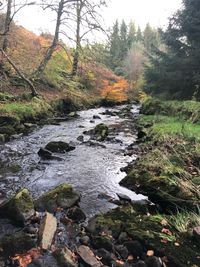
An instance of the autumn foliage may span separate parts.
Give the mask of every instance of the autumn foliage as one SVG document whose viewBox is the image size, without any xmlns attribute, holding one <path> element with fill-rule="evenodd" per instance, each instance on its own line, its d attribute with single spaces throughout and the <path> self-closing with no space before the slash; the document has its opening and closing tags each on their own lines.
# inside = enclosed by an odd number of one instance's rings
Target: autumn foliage
<svg viewBox="0 0 200 267">
<path fill-rule="evenodd" d="M 104 86 L 102 90 L 101 91 L 101 96 L 108 100 L 111 100 L 119 102 L 126 101 L 127 99 L 127 93 L 129 89 L 129 85 L 128 81 L 122 78 L 117 81 L 111 84 L 110 85 L 108 80 L 105 80 L 104 82 Z"/>
</svg>

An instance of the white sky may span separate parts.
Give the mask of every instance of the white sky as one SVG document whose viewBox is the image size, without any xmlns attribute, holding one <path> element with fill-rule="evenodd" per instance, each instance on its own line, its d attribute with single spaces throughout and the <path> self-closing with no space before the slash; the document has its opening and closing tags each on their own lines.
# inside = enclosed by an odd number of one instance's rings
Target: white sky
<svg viewBox="0 0 200 267">
<path fill-rule="evenodd" d="M 103 15 L 105 22 L 107 28 L 112 26 L 115 20 L 118 19 L 119 21 L 123 19 L 128 23 L 132 20 L 143 29 L 148 22 L 154 27 L 164 27 L 167 25 L 168 17 L 172 15 L 177 9 L 181 7 L 182 0 L 107 0 L 108 7 L 103 9 L 102 15 Z M 54 16 L 50 13 L 45 13 L 44 11 L 40 11 L 35 7 L 30 7 L 26 10 L 22 10 L 17 18 L 17 23 L 32 31 L 36 33 L 43 31 L 48 31 L 53 33 L 55 25 Z"/>
</svg>

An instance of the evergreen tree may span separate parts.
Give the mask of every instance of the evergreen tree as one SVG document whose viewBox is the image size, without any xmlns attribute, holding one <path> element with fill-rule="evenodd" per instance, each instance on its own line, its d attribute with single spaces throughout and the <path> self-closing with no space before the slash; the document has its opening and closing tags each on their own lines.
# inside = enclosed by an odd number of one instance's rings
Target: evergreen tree
<svg viewBox="0 0 200 267">
<path fill-rule="evenodd" d="M 135 25 L 133 21 L 131 21 L 129 25 L 128 40 L 128 48 L 130 49 L 132 46 L 136 41 L 136 30 Z"/>
<path fill-rule="evenodd" d="M 128 50 L 128 32 L 127 34 L 128 29 L 126 24 L 124 20 L 123 19 L 120 27 L 120 60 L 124 60 L 126 54 Z"/>
<path fill-rule="evenodd" d="M 142 42 L 143 41 L 143 37 L 142 32 L 140 27 L 138 27 L 136 37 L 137 42 Z"/>
<path fill-rule="evenodd" d="M 119 28 L 119 24 L 117 19 L 113 27 L 111 35 L 110 44 L 110 66 L 113 70 L 117 67 L 118 67 L 120 60 L 119 58 L 120 54 L 120 43 Z"/>
<path fill-rule="evenodd" d="M 178 11 L 170 20 L 170 22 L 166 32 L 163 33 L 163 39 L 168 48 L 167 52 L 164 52 L 157 50 L 155 55 L 151 59 L 152 67 L 147 68 L 146 74 L 147 82 L 150 86 L 150 87 L 158 92 L 168 91 L 171 95 L 174 94 L 179 97 L 186 98 L 191 98 L 195 95 L 200 100 L 200 71 L 199 67 L 200 57 L 200 0 L 183 0 L 183 9 Z"/>
</svg>

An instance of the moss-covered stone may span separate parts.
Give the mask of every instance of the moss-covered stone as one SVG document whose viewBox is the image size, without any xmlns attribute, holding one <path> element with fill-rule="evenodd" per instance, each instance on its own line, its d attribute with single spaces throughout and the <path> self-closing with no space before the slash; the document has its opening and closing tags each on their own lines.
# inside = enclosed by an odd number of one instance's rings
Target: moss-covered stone
<svg viewBox="0 0 200 267">
<path fill-rule="evenodd" d="M 6 200 L 8 201 L 2 203 L 0 207 L 0 214 L 3 216 L 5 216 L 13 220 L 13 222 L 21 224 L 24 224 L 27 219 L 31 217 L 34 213 L 34 206 L 33 201 L 30 195 L 29 196 L 29 191 L 26 189 L 21 189 L 21 190 L 17 192 L 15 196 L 13 196 L 10 200 Z"/>
<path fill-rule="evenodd" d="M 64 208 L 69 208 L 75 205 L 80 199 L 80 193 L 76 192 L 72 187 L 71 185 L 66 184 L 62 184 L 44 194 L 38 199 L 35 201 L 35 205 L 36 209 L 40 211 L 44 211 L 46 210 L 50 212 L 53 212 L 59 207 L 66 209 Z"/>
<path fill-rule="evenodd" d="M 65 142 L 59 141 L 51 141 L 53 142 L 49 142 L 45 147 L 45 149 L 50 151 L 54 153 L 63 153 L 71 151 L 75 149 L 75 147 Z"/>
<path fill-rule="evenodd" d="M 108 135 L 109 131 L 108 128 L 109 127 L 102 123 L 100 124 L 99 124 L 95 127 L 94 132 L 95 138 L 99 141 L 104 141 Z"/>
<path fill-rule="evenodd" d="M 9 126 L 1 126 L 0 129 L 0 134 L 5 134 L 6 136 L 10 136 L 16 134 L 16 132 L 13 126 L 7 125 Z"/>
<path fill-rule="evenodd" d="M 18 253 L 22 253 L 27 251 L 32 248 L 36 246 L 36 242 L 31 238 L 31 236 L 23 232 L 17 232 L 17 233 L 10 235 L 4 236 L 0 241 L 0 248 L 1 246 L 0 255 L 1 255 L 9 257 L 13 256 Z"/>
</svg>

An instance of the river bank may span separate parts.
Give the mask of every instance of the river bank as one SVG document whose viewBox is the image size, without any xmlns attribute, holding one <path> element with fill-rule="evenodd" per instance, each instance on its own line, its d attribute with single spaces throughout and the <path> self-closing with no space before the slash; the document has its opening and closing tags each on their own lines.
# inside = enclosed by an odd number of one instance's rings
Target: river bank
<svg viewBox="0 0 200 267">
<path fill-rule="evenodd" d="M 38 182 L 37 192 L 45 184 L 46 190 L 66 181 L 74 182 L 81 183 L 80 177 L 84 177 L 86 188 L 95 188 L 94 200 L 92 190 L 84 193 L 81 202 L 77 205 L 80 196 L 78 192 L 72 190 L 66 185 L 49 192 L 50 199 L 44 194 L 42 198 L 35 202 L 24 192 L 29 202 L 28 211 L 38 210 L 25 224 L 25 237 L 23 227 L 17 230 L 22 236 L 18 234 L 11 239 L 7 235 L 1 242 L 2 252 L 11 245 L 13 249 L 6 266 L 18 266 L 20 259 L 24 261 L 29 259 L 26 265 L 20 265 L 32 267 L 39 266 L 112 266 L 142 266 L 146 267 L 169 266 L 176 267 L 190 266 L 194 267 L 199 266 L 199 235 L 198 231 L 199 221 L 198 205 L 199 201 L 198 186 L 187 186 L 191 180 L 198 181 L 198 163 L 196 146 L 198 142 L 193 142 L 177 131 L 183 128 L 179 122 L 176 134 L 170 118 L 168 127 L 164 128 L 167 119 L 166 115 L 163 119 L 158 115 L 141 115 L 137 123 L 139 147 L 136 143 L 136 127 L 134 122 L 137 117 L 137 113 L 133 112 L 133 107 L 124 107 L 111 110 L 93 110 L 80 113 L 87 125 L 78 119 L 76 126 L 72 128 L 73 121 L 65 123 L 67 127 L 61 126 L 63 130 L 58 133 L 58 128 L 46 128 L 38 133 L 41 139 L 35 139 L 36 135 L 32 136 L 37 148 L 29 147 L 33 154 L 37 153 L 39 147 L 49 142 L 52 138 L 49 134 L 55 133 L 64 141 L 78 137 L 82 145 L 75 145 L 76 149 L 67 154 L 66 170 L 64 174 L 65 180 L 59 178 L 60 170 L 55 169 L 52 176 L 48 176 L 60 162 L 52 163 L 48 161 L 40 179 L 38 167 L 35 172 L 31 172 L 28 180 L 31 191 Z M 55 218 L 46 214 L 47 222 L 54 225 L 53 229 L 54 241 L 50 238 L 48 250 L 31 250 L 38 241 L 38 234 L 44 223 L 44 209 L 53 214 Z M 119 191 L 116 187 L 118 182 L 138 193 L 144 193 L 154 204 L 146 200 L 138 201 L 127 192 Z M 119 207 L 106 213 L 102 210 L 103 214 L 98 214 L 90 219 L 91 209 L 86 213 L 89 206 L 100 209 L 99 202 L 109 208 Z M 96 188 L 94 179 L 91 180 L 93 166 L 95 170 L 98 165 L 98 182 L 102 180 L 103 190 L 98 191 L 100 184 Z M 88 149 L 90 156 L 82 175 L 78 166 L 82 166 L 81 162 L 88 158 Z M 16 151 L 24 150 L 25 140 L 15 145 Z M 66 177 L 70 167 L 77 169 L 78 174 L 74 173 Z M 126 160 L 122 162 L 122 158 L 116 157 L 119 148 Z M 143 113 L 147 104 L 149 112 L 152 102 L 148 102 L 142 106 Z M 70 137 L 63 138 L 68 127 L 70 131 Z M 107 186 L 115 181 L 116 185 L 106 190 Z M 75 201 L 68 207 L 64 205 L 75 198 Z M 115 157 L 109 155 L 110 147 L 115 153 Z M 77 191 L 85 192 L 81 187 L 74 187 Z M 87 224 L 82 224 L 86 217 L 90 220 Z M 115 172 L 120 169 L 127 172 L 127 176 L 122 172 Z M 70 157 L 79 163 L 75 168 L 75 161 L 71 162 Z M 76 157 L 81 154 L 85 158 L 81 160 Z M 30 241 L 30 231 L 35 231 Z M 21 251 L 16 239 L 21 241 Z M 50 136 L 44 141 L 42 136 Z M 115 197 L 117 190 L 119 194 L 119 198 Z M 63 190 L 69 193 L 60 194 Z M 99 160 L 94 157 L 99 154 Z M 39 179 L 34 179 L 35 173 Z M 88 197 L 88 202 L 82 201 Z M 24 243 L 23 239 L 31 242 Z M 30 183 L 31 176 L 34 183 Z M 181 179 L 186 186 L 182 186 Z M 29 142 L 32 143 L 31 139 L 29 134 Z M 156 156 L 152 158 L 154 154 L 156 149 Z M 23 217 L 25 211 L 21 210 Z M 63 195 L 67 196 L 67 202 Z M 195 123 L 194 128 L 199 126 Z M 64 164 L 61 160 L 60 166 Z M 173 134 L 170 132 L 173 127 Z M 62 159 L 62 155 L 57 154 Z M 1 266 L 5 266 L 4 261 Z M 95 145 L 96 148 L 90 148 Z M 84 151 L 80 150 L 84 147 Z M 94 149 L 94 153 L 90 153 Z"/>
</svg>

